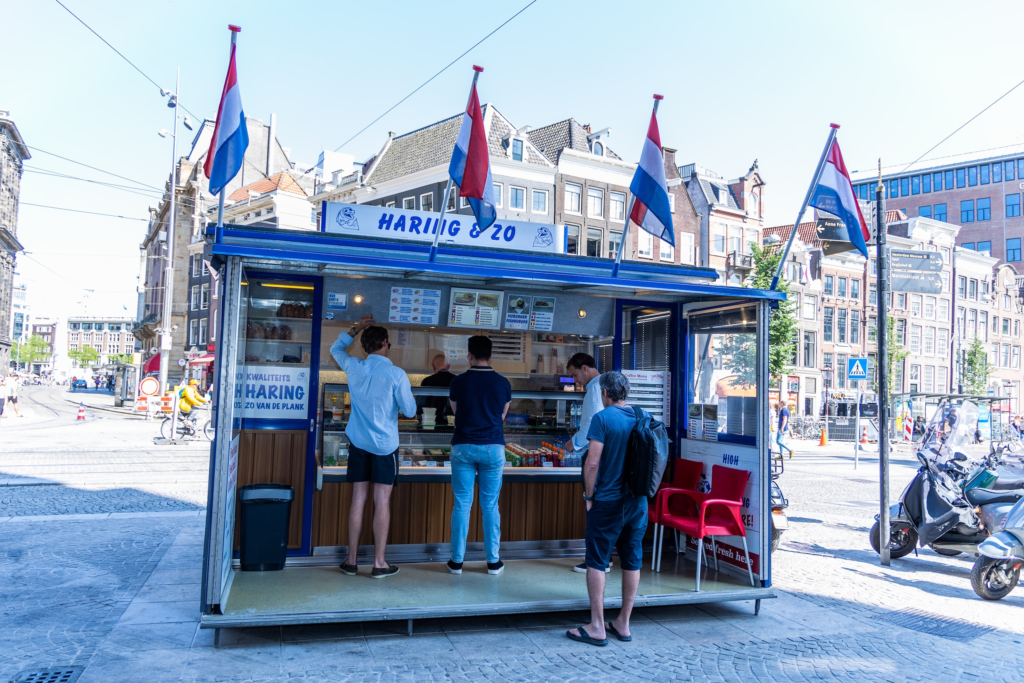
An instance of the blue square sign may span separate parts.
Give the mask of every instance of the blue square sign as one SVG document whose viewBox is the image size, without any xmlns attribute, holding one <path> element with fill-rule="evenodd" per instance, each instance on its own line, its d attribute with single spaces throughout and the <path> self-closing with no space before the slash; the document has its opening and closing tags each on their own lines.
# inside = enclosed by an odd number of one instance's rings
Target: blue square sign
<svg viewBox="0 0 1024 683">
<path fill-rule="evenodd" d="M 867 358 L 860 358 L 852 357 L 848 359 L 848 370 L 847 375 L 849 380 L 867 380 L 867 375 L 868 362 Z"/>
</svg>

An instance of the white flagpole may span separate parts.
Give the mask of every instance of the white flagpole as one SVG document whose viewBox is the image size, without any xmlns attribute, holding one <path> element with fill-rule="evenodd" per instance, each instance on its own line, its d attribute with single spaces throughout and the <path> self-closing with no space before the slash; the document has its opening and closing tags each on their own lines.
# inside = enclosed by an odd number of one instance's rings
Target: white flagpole
<svg viewBox="0 0 1024 683">
<path fill-rule="evenodd" d="M 217 226 L 222 228 L 224 224 L 223 221 L 225 201 L 226 191 L 226 185 L 219 194 L 218 205 L 218 209 Z M 237 34 L 241 29 L 239 26 L 229 25 L 229 29 L 231 33 L 231 51 L 233 52 L 236 41 Z"/>
<path fill-rule="evenodd" d="M 449 175 L 442 202 L 440 217 L 435 225 L 434 240 L 429 255 L 429 262 L 434 262 L 439 241 L 439 238 L 444 227 L 444 219 L 448 201 L 453 182 L 449 173 Z M 470 93 L 467 99 L 467 109 L 472 97 L 472 93 L 483 67 L 473 65 L 474 75 Z M 457 210 L 457 206 L 452 208 Z"/>
<path fill-rule="evenodd" d="M 630 218 L 631 213 L 636 201 L 635 195 L 631 200 L 629 210 L 626 215 L 625 223 L 619 247 L 617 251 L 615 263 L 612 272 L 612 277 L 617 277 L 622 258 L 622 254 L 626 247 L 626 242 L 629 230 Z M 660 103 L 663 97 L 659 95 L 654 95 L 653 113 L 656 116 Z M 662 163 L 664 163 L 663 150 L 658 150 L 662 155 Z"/>
<path fill-rule="evenodd" d="M 788 240 L 777 270 L 771 284 L 770 290 L 776 289 L 787 258 L 797 233 L 800 221 L 806 209 L 812 194 L 818 183 L 827 156 L 836 136 L 839 125 L 833 123 L 825 146 L 814 173 L 812 180 L 796 218 L 791 234 Z"/>
</svg>

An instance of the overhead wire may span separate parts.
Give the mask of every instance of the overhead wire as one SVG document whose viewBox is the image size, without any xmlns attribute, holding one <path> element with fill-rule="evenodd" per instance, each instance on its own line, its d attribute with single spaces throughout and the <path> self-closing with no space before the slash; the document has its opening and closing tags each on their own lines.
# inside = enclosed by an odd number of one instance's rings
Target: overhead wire
<svg viewBox="0 0 1024 683">
<path fill-rule="evenodd" d="M 162 192 L 155 190 L 146 190 L 141 188 L 126 186 L 83 178 L 36 167 L 30 167 L 26 166 L 23 170 L 28 173 L 33 173 L 45 176 L 79 181 L 119 190 L 154 199 L 162 196 Z"/>
<path fill-rule="evenodd" d="M 47 205 L 38 204 L 21 201 L 19 201 L 19 205 L 56 210 L 86 214 L 107 217 L 117 218 L 127 220 L 149 222 L 149 218 L 137 218 L 111 214 L 94 212 L 77 209 Z"/>
<path fill-rule="evenodd" d="M 163 192 L 161 188 L 151 185 L 123 176 L 62 156 L 30 145 L 25 145 L 30 149 L 78 165 L 124 180 L 140 185 L 146 188 L 154 189 Z"/>
<path fill-rule="evenodd" d="M 339 146 L 333 151 L 337 152 L 344 147 L 392 111 L 403 103 L 436 78 L 472 51 L 537 2 L 537 0 L 531 0 L 530 2 L 468 49 L 453 60 L 411 92 Z"/>
</svg>

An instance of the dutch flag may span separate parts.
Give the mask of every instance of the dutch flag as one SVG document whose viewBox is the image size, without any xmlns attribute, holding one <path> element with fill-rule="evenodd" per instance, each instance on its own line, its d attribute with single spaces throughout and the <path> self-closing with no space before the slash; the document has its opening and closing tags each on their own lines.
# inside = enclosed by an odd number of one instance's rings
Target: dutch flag
<svg viewBox="0 0 1024 683">
<path fill-rule="evenodd" d="M 240 170 L 248 144 L 248 136 L 236 73 L 235 48 L 233 43 L 231 51 L 229 66 L 222 94 L 210 147 L 204 166 L 204 173 L 209 180 L 210 192 L 217 196 Z"/>
<path fill-rule="evenodd" d="M 834 140 L 808 205 L 837 216 L 843 222 L 849 237 L 848 241 L 866 258 L 868 258 L 867 243 L 871 236 L 855 196 L 851 180 L 843 159 L 838 141 Z"/>
<path fill-rule="evenodd" d="M 449 168 L 449 174 L 452 180 L 459 188 L 459 194 L 468 200 L 480 230 L 484 230 L 492 224 L 496 218 L 494 191 L 489 161 L 487 138 L 475 82 L 474 82 L 469 100 L 452 155 Z"/>
<path fill-rule="evenodd" d="M 630 220 L 649 233 L 674 246 L 674 233 L 659 130 L 655 110 L 652 114 L 647 135 L 636 172 L 629 188 L 634 197 L 634 201 L 630 215 Z M 655 97 L 660 100 L 660 96 Z"/>
</svg>

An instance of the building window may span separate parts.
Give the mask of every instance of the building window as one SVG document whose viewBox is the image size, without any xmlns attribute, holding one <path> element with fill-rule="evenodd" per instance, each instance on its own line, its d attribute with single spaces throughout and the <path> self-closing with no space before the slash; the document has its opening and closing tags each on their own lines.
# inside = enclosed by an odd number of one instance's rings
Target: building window
<svg viewBox="0 0 1024 683">
<path fill-rule="evenodd" d="M 933 208 L 933 216 L 934 220 L 944 222 L 947 220 L 947 209 L 946 204 L 935 204 Z"/>
<path fill-rule="evenodd" d="M 931 174 L 926 174 L 922 176 L 922 191 L 925 193 L 931 193 L 931 184 L 932 178 Z"/>
<path fill-rule="evenodd" d="M 844 298 L 847 296 L 847 278 L 843 277 L 838 277 L 837 297 Z"/>
<path fill-rule="evenodd" d="M 936 301 L 935 297 L 927 296 L 924 300 L 924 315 L 925 319 L 935 320 L 935 311 Z"/>
<path fill-rule="evenodd" d="M 962 200 L 960 204 L 961 223 L 968 223 L 974 221 L 974 200 Z"/>
<path fill-rule="evenodd" d="M 909 379 L 910 383 L 910 391 L 914 392 L 918 391 L 920 380 L 920 370 L 921 366 L 917 365 L 910 365 Z"/>
<path fill-rule="evenodd" d="M 469 208 L 470 206 L 469 202 L 467 198 L 463 196 L 464 197 L 460 197 L 460 208 Z"/>
<path fill-rule="evenodd" d="M 920 176 L 915 176 L 911 178 L 911 194 L 914 195 L 920 194 L 921 189 L 920 186 Z"/>
<path fill-rule="evenodd" d="M 1003 310 L 1010 310 L 1011 308 L 1010 296 L 1007 294 L 1003 294 Z"/>
<path fill-rule="evenodd" d="M 1020 365 L 1020 346 L 1012 346 L 1012 352 L 1011 369 L 1019 369 Z"/>
<path fill-rule="evenodd" d="M 966 169 L 961 168 L 956 170 L 956 187 L 961 188 L 966 187 Z"/>
<path fill-rule="evenodd" d="M 670 262 L 674 261 L 674 247 L 665 240 L 659 240 L 659 254 L 660 260 Z"/>
<path fill-rule="evenodd" d="M 201 286 L 200 306 L 201 310 L 205 310 L 209 308 L 210 302 L 210 283 L 202 284 Z"/>
<path fill-rule="evenodd" d="M 1006 216 L 1007 218 L 1020 216 L 1020 194 L 1008 194 L 1005 199 L 1006 211 Z"/>
<path fill-rule="evenodd" d="M 199 310 L 200 298 L 200 289 L 199 285 L 195 285 L 191 287 L 190 304 L 190 310 L 194 311 Z"/>
<path fill-rule="evenodd" d="M 968 309 L 968 321 L 967 330 L 971 337 L 978 337 L 977 316 L 977 310 L 972 308 L 973 309 Z M 983 330 L 986 329 L 983 323 Z"/>
<path fill-rule="evenodd" d="M 1009 326 L 1010 320 L 1004 317 L 1002 320 L 1001 333 L 1006 336 L 1009 336 L 1010 332 L 1010 324 Z"/>
<path fill-rule="evenodd" d="M 1013 333 L 1014 337 L 1019 337 L 1020 335 L 1020 329 L 1019 320 L 1014 320 L 1013 327 Z"/>
<path fill-rule="evenodd" d="M 201 260 L 200 255 L 193 254 L 190 258 L 191 258 L 191 272 L 193 277 L 199 277 L 200 273 L 200 262 Z"/>
<path fill-rule="evenodd" d="M 208 320 L 204 318 L 199 320 L 199 345 L 205 346 L 207 342 Z"/>
<path fill-rule="evenodd" d="M 525 188 L 514 187 L 510 187 L 510 195 L 509 208 L 515 210 L 525 210 L 525 202 L 526 192 Z"/>
<path fill-rule="evenodd" d="M 499 183 L 493 183 L 493 189 L 495 200 L 495 205 L 498 209 L 502 207 L 503 197 L 503 185 Z"/>
<path fill-rule="evenodd" d="M 895 298 L 896 302 L 895 307 L 901 310 L 906 310 L 906 293 L 896 293 Z"/>
<path fill-rule="evenodd" d="M 546 191 L 538 190 L 532 190 L 532 212 L 536 213 L 547 214 L 547 209 L 548 194 Z"/>
<path fill-rule="evenodd" d="M 989 172 L 990 168 L 989 165 L 984 165 L 979 168 L 979 178 L 981 184 L 989 184 Z"/>
<path fill-rule="evenodd" d="M 805 331 L 803 334 L 803 363 L 804 367 L 811 368 L 815 367 L 815 362 L 816 358 L 815 353 L 815 336 L 814 332 Z M 1015 347 L 1016 349 L 1020 347 Z"/>
<path fill-rule="evenodd" d="M 929 204 L 929 206 L 923 206 L 919 207 L 919 217 L 932 218 L 932 208 Z"/>
<path fill-rule="evenodd" d="M 816 305 L 817 297 L 814 295 L 805 295 L 803 300 L 802 313 L 803 320 L 815 320 L 816 314 Z"/>
<path fill-rule="evenodd" d="M 1014 238 L 1006 240 L 1006 260 L 1009 262 L 1021 262 L 1021 238 Z"/>
<path fill-rule="evenodd" d="M 593 154 L 600 156 L 604 156 L 604 148 L 602 143 L 595 141 L 593 144 Z"/>
<path fill-rule="evenodd" d="M 974 279 L 968 279 L 968 298 L 972 300 L 978 300 L 978 281 Z"/>
<path fill-rule="evenodd" d="M 858 279 L 852 279 L 850 283 L 850 297 L 854 299 L 860 299 L 861 295 L 860 286 L 861 288 L 861 281 Z"/>
<path fill-rule="evenodd" d="M 188 342 L 189 346 L 198 345 L 198 319 L 192 319 L 189 324 L 189 340 Z"/>
<path fill-rule="evenodd" d="M 716 223 L 714 230 L 712 248 L 714 253 L 721 254 L 726 254 L 726 225 L 721 223 Z"/>
<path fill-rule="evenodd" d="M 831 275 L 824 275 L 824 296 L 832 296 L 834 289 L 834 277 Z"/>
<path fill-rule="evenodd" d="M 1003 168 L 1005 175 L 1005 180 L 1007 181 L 1014 180 L 1015 175 L 1014 172 L 1015 161 L 1008 161 L 1003 163 Z"/>
<path fill-rule="evenodd" d="M 518 139 L 514 139 L 511 146 L 512 148 L 512 157 L 514 161 L 523 161 L 523 141 Z"/>
<path fill-rule="evenodd" d="M 992 165 L 992 182 L 997 183 L 1002 181 L 1002 167 L 1003 167 L 1001 163 L 997 163 Z"/>
<path fill-rule="evenodd" d="M 609 231 L 608 250 L 608 258 L 615 258 L 622 241 L 622 231 Z"/>
<path fill-rule="evenodd" d="M 587 233 L 587 256 L 601 257 L 601 245 L 603 237 L 602 229 L 588 228 Z"/>
<path fill-rule="evenodd" d="M 856 345 L 860 343 L 860 311 L 855 310 L 851 310 L 850 315 L 850 343 Z"/>
<path fill-rule="evenodd" d="M 694 235 L 690 233 L 679 233 L 680 240 L 681 262 L 692 265 L 696 264 L 697 256 L 695 246 Z"/>
<path fill-rule="evenodd" d="M 433 212 L 433 192 L 420 195 L 420 210 L 427 212 Z"/>
<path fill-rule="evenodd" d="M 899 196 L 899 181 L 895 179 L 889 181 L 889 191 L 888 198 L 895 198 Z"/>
<path fill-rule="evenodd" d="M 581 213 L 581 205 L 582 187 L 579 185 L 567 183 L 565 187 L 565 211 L 578 214 Z"/>
<path fill-rule="evenodd" d="M 599 218 L 603 216 L 603 207 L 604 191 L 598 188 L 588 187 L 588 205 L 587 214 L 592 217 Z"/>
<path fill-rule="evenodd" d="M 839 354 L 837 357 L 837 361 L 838 389 L 845 389 L 847 382 L 847 355 L 843 354 Z"/>
<path fill-rule="evenodd" d="M 910 352 L 913 354 L 919 354 L 921 349 L 921 338 L 922 330 L 921 326 L 911 325 L 910 342 Z"/>
<path fill-rule="evenodd" d="M 957 279 L 957 293 L 958 297 L 962 298 L 966 298 L 966 276 L 959 276 Z"/>
<path fill-rule="evenodd" d="M 978 167 L 971 167 L 967 169 L 968 173 L 968 185 L 973 187 L 978 184 Z"/>
<path fill-rule="evenodd" d="M 932 175 L 932 178 L 934 187 L 934 191 L 938 192 L 943 189 L 943 175 L 940 171 Z"/>
<path fill-rule="evenodd" d="M 990 209 L 991 205 L 990 198 L 979 198 L 977 201 L 977 220 L 982 221 L 991 220 L 991 213 Z"/>
<path fill-rule="evenodd" d="M 77 333 L 71 333 L 69 337 L 71 343 L 72 342 L 78 342 L 79 340 L 79 334 Z"/>
<path fill-rule="evenodd" d="M 869 285 L 868 304 L 873 306 L 877 305 L 877 284 L 871 282 Z"/>
<path fill-rule="evenodd" d="M 580 225 L 567 225 L 567 229 L 566 254 L 579 254 Z"/>
<path fill-rule="evenodd" d="M 929 393 L 934 391 L 934 366 L 924 366 L 923 389 L 924 392 Z"/>
<path fill-rule="evenodd" d="M 948 321 L 949 317 L 949 301 L 946 299 L 940 299 L 938 303 L 938 307 L 937 318 L 942 321 Z"/>
<path fill-rule="evenodd" d="M 457 187 L 453 185 L 450 190 L 447 203 L 447 211 L 455 211 L 456 205 Z"/>
<path fill-rule="evenodd" d="M 867 323 L 867 329 L 868 341 L 872 343 L 877 342 L 877 318 L 873 316 L 869 316 Z"/>
<path fill-rule="evenodd" d="M 614 192 L 610 192 L 610 219 L 618 221 L 624 221 L 625 217 L 625 203 L 626 199 L 624 193 Z"/>
<path fill-rule="evenodd" d="M 830 307 L 824 307 L 823 316 L 823 338 L 825 342 L 833 342 L 833 326 L 834 308 Z"/>
<path fill-rule="evenodd" d="M 989 365 L 996 367 L 998 367 L 999 355 L 999 343 L 994 343 L 991 347 L 989 354 L 988 361 Z"/>
<path fill-rule="evenodd" d="M 653 246 L 653 236 L 645 230 L 641 229 L 638 232 L 638 256 L 644 258 L 652 258 Z"/>
<path fill-rule="evenodd" d="M 991 241 L 979 241 L 977 244 L 977 251 L 987 256 L 991 256 Z"/>
<path fill-rule="evenodd" d="M 900 179 L 900 191 L 901 196 L 908 196 L 910 193 L 910 179 L 905 177 Z"/>
<path fill-rule="evenodd" d="M 1001 344 L 1001 350 L 1000 367 L 1006 368 L 1010 367 L 1010 344 Z"/>
<path fill-rule="evenodd" d="M 415 210 L 415 197 L 407 197 L 402 199 L 402 205 L 403 209 L 408 210 Z"/>
<path fill-rule="evenodd" d="M 910 311 L 912 318 L 921 318 L 921 311 L 922 299 L 921 295 L 911 295 Z"/>
<path fill-rule="evenodd" d="M 668 196 L 670 210 L 670 214 L 675 212 L 675 195 L 671 193 Z"/>
<path fill-rule="evenodd" d="M 926 327 L 924 330 L 924 346 L 923 353 L 926 355 L 934 355 L 935 349 L 935 327 Z"/>
<path fill-rule="evenodd" d="M 837 312 L 837 343 L 842 344 L 846 344 L 847 318 L 848 313 L 847 309 L 839 309 Z"/>
</svg>

